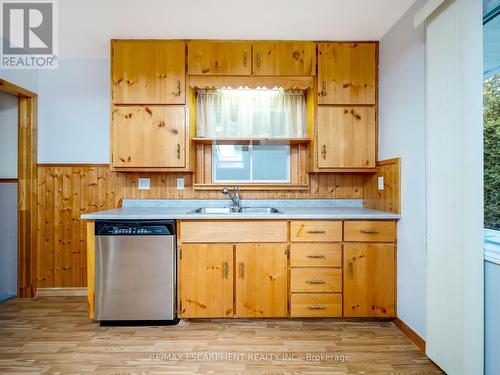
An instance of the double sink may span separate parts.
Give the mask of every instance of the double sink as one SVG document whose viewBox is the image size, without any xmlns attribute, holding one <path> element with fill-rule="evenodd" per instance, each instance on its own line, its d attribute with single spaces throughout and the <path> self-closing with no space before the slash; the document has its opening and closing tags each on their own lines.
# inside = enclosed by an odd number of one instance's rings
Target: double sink
<svg viewBox="0 0 500 375">
<path fill-rule="evenodd" d="M 271 207 L 244 207 L 235 206 L 231 207 L 206 207 L 198 208 L 188 212 L 188 214 L 282 214 L 283 212 L 275 208 Z"/>
</svg>

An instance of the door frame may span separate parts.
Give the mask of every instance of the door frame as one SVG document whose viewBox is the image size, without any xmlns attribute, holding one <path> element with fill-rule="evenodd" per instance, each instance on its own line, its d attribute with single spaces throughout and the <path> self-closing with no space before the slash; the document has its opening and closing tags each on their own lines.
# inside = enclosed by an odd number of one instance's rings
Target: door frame
<svg viewBox="0 0 500 375">
<path fill-rule="evenodd" d="M 36 295 L 36 284 L 37 264 L 36 259 L 37 229 L 36 224 L 37 220 L 37 94 L 0 78 L 0 91 L 9 94 L 17 96 L 18 100 L 18 208 L 18 265 L 17 294 L 19 298 L 30 298 Z"/>
</svg>

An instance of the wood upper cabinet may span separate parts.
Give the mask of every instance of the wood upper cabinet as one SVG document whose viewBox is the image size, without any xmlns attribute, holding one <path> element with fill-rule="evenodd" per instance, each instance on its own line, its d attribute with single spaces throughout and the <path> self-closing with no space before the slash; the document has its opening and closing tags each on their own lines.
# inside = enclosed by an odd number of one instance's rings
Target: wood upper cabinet
<svg viewBox="0 0 500 375">
<path fill-rule="evenodd" d="M 229 244 L 182 244 L 182 251 L 180 281 L 181 293 L 181 314 L 182 318 L 211 317 L 233 317 L 233 246 Z"/>
<path fill-rule="evenodd" d="M 318 104 L 361 104 L 374 105 L 376 100 L 377 45 L 373 42 L 353 43 L 318 43 Z"/>
<path fill-rule="evenodd" d="M 312 76 L 316 75 L 316 44 L 313 42 L 263 42 L 253 42 L 253 73 L 256 75 L 279 76 Z"/>
<path fill-rule="evenodd" d="M 185 41 L 139 40 L 113 40 L 111 45 L 112 55 L 112 99 L 114 104 L 185 104 Z"/>
<path fill-rule="evenodd" d="M 181 168 L 185 166 L 185 109 L 181 106 L 120 106 L 113 108 L 112 117 L 112 166 L 116 168 L 134 168 L 143 167 L 166 168 Z"/>
<path fill-rule="evenodd" d="M 236 317 L 287 317 L 287 244 L 266 244 L 262 243 L 256 244 L 236 244 L 236 251 L 235 273 L 236 283 L 235 298 L 236 302 Z"/>
<path fill-rule="evenodd" d="M 376 164 L 375 146 L 376 142 L 376 128 L 375 107 L 318 107 L 317 132 L 317 152 L 318 168 L 373 168 Z"/>
<path fill-rule="evenodd" d="M 360 243 L 358 244 L 344 244 L 344 317 L 395 317 L 395 304 L 396 286 L 395 244 L 386 244 Z"/>
<path fill-rule="evenodd" d="M 250 75 L 252 67 L 251 60 L 252 43 L 249 41 L 210 41 L 194 40 L 188 42 L 188 60 L 189 74 L 208 75 Z"/>
</svg>

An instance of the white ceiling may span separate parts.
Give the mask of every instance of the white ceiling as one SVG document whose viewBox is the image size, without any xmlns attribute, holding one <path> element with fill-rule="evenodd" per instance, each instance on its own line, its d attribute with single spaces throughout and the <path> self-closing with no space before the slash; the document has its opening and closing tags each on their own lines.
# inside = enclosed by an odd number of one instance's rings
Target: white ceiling
<svg viewBox="0 0 500 375">
<path fill-rule="evenodd" d="M 58 0 L 59 24 L 59 56 L 64 57 L 99 57 L 108 56 L 109 38 L 174 38 L 267 39 L 330 40 L 379 40 L 416 0 L 183 0 Z"/>
</svg>

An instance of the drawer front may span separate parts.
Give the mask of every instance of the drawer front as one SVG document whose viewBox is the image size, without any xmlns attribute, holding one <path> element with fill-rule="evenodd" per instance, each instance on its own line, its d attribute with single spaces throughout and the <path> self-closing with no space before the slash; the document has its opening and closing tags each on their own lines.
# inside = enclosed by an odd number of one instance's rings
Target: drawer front
<svg viewBox="0 0 500 375">
<path fill-rule="evenodd" d="M 290 308 L 291 317 L 342 317 L 342 294 L 324 294 L 320 293 L 308 294 L 296 293 L 291 295 L 291 303 Z"/>
<path fill-rule="evenodd" d="M 236 242 L 240 243 L 251 242 L 287 242 L 288 233 L 286 221 L 243 221 L 234 220 L 230 221 L 214 221 L 210 222 L 204 221 L 185 221 L 181 222 L 180 238 L 183 243 L 213 243 Z"/>
<path fill-rule="evenodd" d="M 344 241 L 348 242 L 350 241 L 355 242 L 359 241 L 364 242 L 396 242 L 396 223 L 393 221 L 344 221 Z"/>
<path fill-rule="evenodd" d="M 318 293 L 342 293 L 342 270 L 339 268 L 291 268 L 291 292 Z"/>
<path fill-rule="evenodd" d="M 291 242 L 333 242 L 342 241 L 342 221 L 292 221 L 290 226 L 291 230 Z"/>
<path fill-rule="evenodd" d="M 342 267 L 342 245 L 339 243 L 295 243 L 291 245 L 290 254 L 290 267 Z"/>
</svg>

